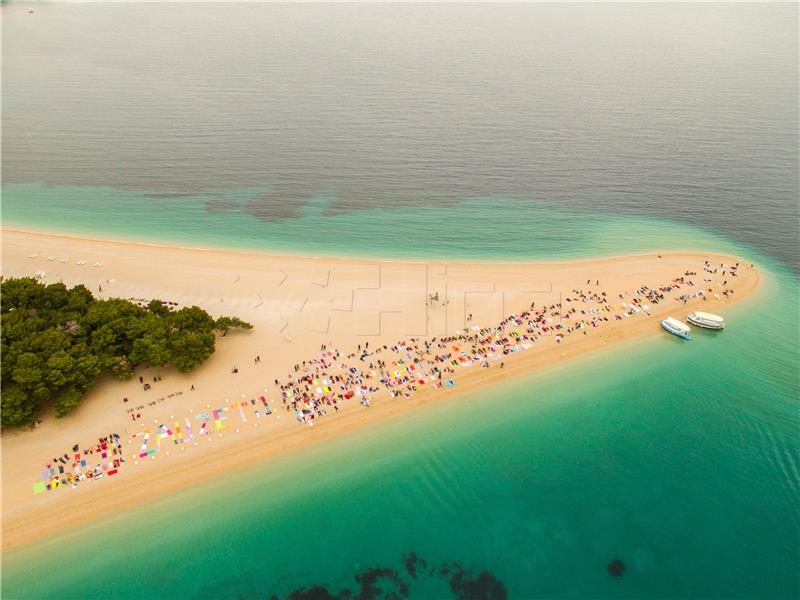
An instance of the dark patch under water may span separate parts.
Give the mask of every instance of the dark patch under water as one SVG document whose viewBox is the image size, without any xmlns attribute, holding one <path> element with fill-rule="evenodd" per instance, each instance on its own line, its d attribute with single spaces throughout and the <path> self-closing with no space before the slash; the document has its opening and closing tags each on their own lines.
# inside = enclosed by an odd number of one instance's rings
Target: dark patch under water
<svg viewBox="0 0 800 600">
<path fill-rule="evenodd" d="M 505 600 L 507 593 L 503 584 L 488 571 L 484 571 L 476 578 L 471 578 L 469 572 L 460 569 L 450 578 L 450 587 L 456 597 L 462 600 L 472 599 L 493 600 Z"/>
<path fill-rule="evenodd" d="M 314 584 L 295 589 L 286 596 L 286 600 L 399 600 L 410 597 L 410 584 L 398 570 L 389 566 L 368 568 L 354 577 L 358 587 L 354 590 L 345 588 L 336 593 L 331 592 L 326 584 Z M 408 575 L 414 580 L 427 576 L 447 579 L 453 598 L 459 600 L 505 600 L 508 596 L 505 586 L 496 576 L 485 570 L 476 576 L 469 570 L 456 563 L 442 563 L 438 569 L 432 568 L 427 571 L 427 562 L 412 551 L 401 559 Z M 269 600 L 280 600 L 280 596 L 272 595 Z"/>
<path fill-rule="evenodd" d="M 620 577 L 624 574 L 625 566 L 622 560 L 616 559 L 609 563 L 607 568 L 610 575 L 616 577 Z"/>
<path fill-rule="evenodd" d="M 407 572 L 415 579 L 417 578 L 417 566 L 424 570 L 427 566 L 427 562 L 422 558 L 418 557 L 413 551 L 410 554 L 406 555 L 403 559 Z M 430 575 L 434 574 L 434 570 L 431 570 Z"/>
</svg>

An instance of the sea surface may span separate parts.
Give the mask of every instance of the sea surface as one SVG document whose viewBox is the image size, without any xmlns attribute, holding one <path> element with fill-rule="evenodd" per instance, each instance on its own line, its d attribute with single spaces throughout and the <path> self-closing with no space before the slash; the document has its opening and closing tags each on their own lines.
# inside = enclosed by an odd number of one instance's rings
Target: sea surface
<svg viewBox="0 0 800 600">
<path fill-rule="evenodd" d="M 503 244 L 529 218 L 527 236 L 537 236 L 539 207 L 655 217 L 708 228 L 738 239 L 800 270 L 798 55 L 798 4 L 489 4 L 372 4 L 144 3 L 9 3 L 2 5 L 2 217 L 6 224 L 108 235 L 282 249 L 357 253 L 482 255 L 484 239 L 492 238 L 488 253 L 517 256 L 520 248 Z M 483 217 L 505 202 L 508 230 L 481 225 Z M 453 237 L 441 250 L 432 237 Z M 397 223 L 394 210 L 411 209 Z"/>
<path fill-rule="evenodd" d="M 501 589 L 514 598 L 800 598 L 800 333 L 798 294 L 798 5 L 790 4 L 459 5 L 41 4 L 3 4 L 2 224 L 119 239 L 320 254 L 476 260 L 562 259 L 669 249 L 694 249 L 733 253 L 761 268 L 766 283 L 756 295 L 726 310 L 725 332 L 698 332 L 689 344 L 661 333 L 399 418 L 5 554 L 2 567 L 2 598 L 284 598 L 303 589 L 368 599 L 394 592 L 413 598 L 470 598 Z M 617 558 L 626 564 L 622 577 L 611 577 L 606 566 Z"/>
</svg>

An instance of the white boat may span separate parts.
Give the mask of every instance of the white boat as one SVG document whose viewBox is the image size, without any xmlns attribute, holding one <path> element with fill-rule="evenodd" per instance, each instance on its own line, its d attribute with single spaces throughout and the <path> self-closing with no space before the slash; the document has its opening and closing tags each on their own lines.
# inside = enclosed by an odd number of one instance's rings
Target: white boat
<svg viewBox="0 0 800 600">
<path fill-rule="evenodd" d="M 720 330 L 724 328 L 726 323 L 723 317 L 713 314 L 700 311 L 696 311 L 687 315 L 687 320 L 692 324 L 700 327 L 709 329 Z"/>
<path fill-rule="evenodd" d="M 661 321 L 662 327 L 667 331 L 672 334 L 687 340 L 691 339 L 690 331 L 691 332 L 690 327 L 684 323 L 672 317 L 669 317 Z"/>
</svg>

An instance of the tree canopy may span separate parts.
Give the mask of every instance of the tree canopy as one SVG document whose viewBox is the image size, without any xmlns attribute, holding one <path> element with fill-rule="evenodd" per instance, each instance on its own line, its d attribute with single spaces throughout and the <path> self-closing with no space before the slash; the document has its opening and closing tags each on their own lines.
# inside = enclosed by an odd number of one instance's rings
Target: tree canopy
<svg viewBox="0 0 800 600">
<path fill-rule="evenodd" d="M 28 425 L 36 420 L 43 404 L 51 402 L 56 416 L 63 416 L 78 405 L 82 396 L 94 386 L 103 371 L 108 370 L 121 380 L 129 379 L 138 365 L 158 367 L 170 364 L 182 372 L 189 372 L 209 358 L 215 349 L 215 331 L 227 331 L 232 328 L 252 329 L 252 325 L 235 317 L 221 317 L 215 320 L 208 313 L 196 306 L 173 310 L 159 300 L 153 300 L 145 308 L 123 299 L 97 300 L 83 284 L 69 289 L 62 283 L 44 285 L 31 277 L 5 280 L 0 287 L 1 341 L 2 426 Z"/>
</svg>

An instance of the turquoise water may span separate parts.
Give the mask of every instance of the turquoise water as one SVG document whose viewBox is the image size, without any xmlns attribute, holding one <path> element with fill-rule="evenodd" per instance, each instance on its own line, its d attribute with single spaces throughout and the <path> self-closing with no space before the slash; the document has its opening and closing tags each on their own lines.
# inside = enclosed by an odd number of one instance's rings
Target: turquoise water
<svg viewBox="0 0 800 600">
<path fill-rule="evenodd" d="M 415 414 L 175 496 L 127 514 L 4 556 L 3 598 L 261 598 L 322 584 L 334 594 L 348 588 L 355 597 L 370 597 L 354 578 L 377 566 L 396 570 L 398 580 L 380 579 L 376 585 L 386 592 L 405 582 L 410 597 L 454 597 L 449 581 L 455 571 L 474 581 L 484 570 L 513 597 L 796 597 L 800 595 L 798 497 L 800 477 L 797 278 L 790 269 L 711 233 L 634 216 L 616 220 L 588 213 L 531 207 L 525 214 L 549 217 L 515 224 L 499 203 L 483 213 L 482 227 L 471 221 L 476 202 L 449 211 L 450 220 L 460 227 L 476 226 L 477 241 L 503 239 L 485 249 L 487 257 L 550 257 L 629 252 L 647 248 L 691 247 L 733 251 L 760 264 L 767 278 L 762 292 L 725 312 L 731 326 L 722 335 L 700 332 L 689 345 L 664 336 L 625 346 Z M 373 215 L 334 216 L 337 226 L 359 228 L 348 249 L 369 251 L 378 238 L 369 227 Z M 407 249 L 421 247 L 437 257 L 454 247 L 448 237 L 425 240 L 426 228 L 409 229 Z M 412 552 L 428 562 L 411 577 L 402 559 Z M 382 224 L 413 221 L 410 208 L 390 213 Z M 611 578 L 605 566 L 614 558 L 625 561 L 624 577 Z M 134 235 L 99 221 L 103 235 Z M 309 214 L 324 231 L 329 218 Z M 310 253 L 322 242 L 307 238 Z M 569 247 L 567 231 L 577 236 Z"/>
<path fill-rule="evenodd" d="M 167 200 L 153 198 L 145 192 L 127 192 L 120 189 L 64 186 L 47 187 L 40 184 L 8 184 L 3 186 L 2 219 L 7 226 L 58 232 L 206 247 L 214 246 L 302 253 L 429 259 L 519 260 L 610 255 L 674 248 L 733 252 L 737 247 L 720 236 L 689 225 L 636 215 L 610 215 L 597 211 L 566 209 L 525 199 L 483 198 L 463 201 L 454 207 L 410 207 L 393 209 L 365 209 L 343 214 L 326 214 L 329 199 L 320 195 L 302 208 L 299 217 L 278 222 L 260 221 L 236 208 L 264 192 L 262 188 L 229 190 L 226 194 L 228 211 L 209 211 L 205 206 L 211 196 L 200 195 Z"/>
</svg>

